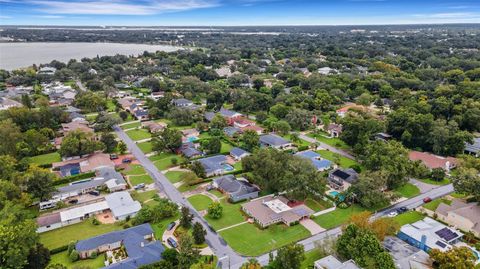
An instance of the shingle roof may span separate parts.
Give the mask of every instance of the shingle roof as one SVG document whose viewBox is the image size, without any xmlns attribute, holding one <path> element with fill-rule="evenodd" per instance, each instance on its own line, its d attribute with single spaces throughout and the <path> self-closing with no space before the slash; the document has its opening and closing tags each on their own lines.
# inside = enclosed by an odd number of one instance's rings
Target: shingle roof
<svg viewBox="0 0 480 269">
<path fill-rule="evenodd" d="M 476 153 L 480 152 L 480 138 L 474 138 L 472 144 L 468 143 L 465 143 L 465 151 Z"/>
<path fill-rule="evenodd" d="M 268 145 L 275 146 L 280 146 L 285 145 L 290 143 L 290 142 L 283 138 L 277 135 L 273 134 L 268 134 L 260 136 L 260 142 Z"/>
<path fill-rule="evenodd" d="M 222 165 L 226 162 L 227 158 L 223 155 L 216 155 L 214 156 L 213 156 L 205 158 L 198 160 L 202 165 L 204 168 L 206 173 L 214 172 L 216 170 L 223 169 L 223 167 Z"/>
<path fill-rule="evenodd" d="M 141 209 L 141 205 L 138 201 L 134 201 L 128 192 L 124 191 L 112 193 L 106 196 L 105 199 L 111 211 L 115 217 L 118 217 L 136 213 Z"/>
<path fill-rule="evenodd" d="M 225 127 L 223 130 L 226 135 L 230 137 L 233 137 L 236 133 L 240 133 L 241 131 L 241 129 L 236 127 Z"/>
<path fill-rule="evenodd" d="M 234 196 L 239 196 L 259 191 L 259 189 L 253 185 L 248 182 L 242 180 L 238 180 L 232 175 L 227 175 L 220 177 L 216 178 L 213 180 L 218 187 L 220 189 Z"/>
<path fill-rule="evenodd" d="M 189 105 L 193 104 L 194 103 L 190 100 L 184 98 L 180 98 L 178 99 L 173 99 L 172 101 L 176 106 Z"/>
<path fill-rule="evenodd" d="M 450 167 L 448 168 L 454 167 L 457 163 L 457 159 L 453 157 L 444 157 L 435 155 L 430 153 L 415 151 L 410 151 L 409 154 L 409 159 L 413 161 L 419 160 L 426 166 L 431 169 L 437 168 L 441 168 L 445 169 L 447 164 L 448 163 Z"/>
<path fill-rule="evenodd" d="M 59 212 L 55 213 L 46 215 L 43 215 L 37 218 L 36 222 L 39 227 L 42 227 L 58 223 L 62 222 L 61 221 L 61 217 Z"/>
<path fill-rule="evenodd" d="M 65 187 L 60 187 L 57 189 L 57 193 L 61 194 L 63 193 L 67 193 L 76 191 L 80 191 L 84 189 L 95 188 L 100 186 L 104 184 L 107 180 L 108 179 L 101 178 L 97 178 L 95 179 L 91 179 L 91 180 L 78 183 L 73 182 L 71 185 L 63 186 Z"/>
<path fill-rule="evenodd" d="M 245 154 L 249 154 L 249 152 L 240 148 L 236 147 L 235 147 L 230 150 L 230 154 L 237 157 L 240 157 Z"/>
<path fill-rule="evenodd" d="M 230 110 L 222 108 L 221 108 L 219 112 L 222 116 L 227 117 L 232 117 L 241 115 L 241 114 L 235 111 Z"/>
</svg>

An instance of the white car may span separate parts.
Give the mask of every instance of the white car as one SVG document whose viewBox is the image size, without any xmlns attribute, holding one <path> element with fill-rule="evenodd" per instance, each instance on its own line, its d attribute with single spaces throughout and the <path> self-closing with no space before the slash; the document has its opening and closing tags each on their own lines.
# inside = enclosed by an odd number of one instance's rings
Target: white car
<svg viewBox="0 0 480 269">
<path fill-rule="evenodd" d="M 389 212 L 387 216 L 390 217 L 394 217 L 398 215 L 399 214 L 395 211 L 390 211 L 392 212 Z"/>
</svg>

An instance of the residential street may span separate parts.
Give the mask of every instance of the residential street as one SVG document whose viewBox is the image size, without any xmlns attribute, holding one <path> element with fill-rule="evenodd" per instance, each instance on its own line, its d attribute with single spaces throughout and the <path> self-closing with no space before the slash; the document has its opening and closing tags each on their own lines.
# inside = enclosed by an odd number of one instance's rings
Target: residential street
<svg viewBox="0 0 480 269">
<path fill-rule="evenodd" d="M 318 143 L 321 147 L 330 151 L 341 155 L 345 157 L 350 159 L 355 160 L 355 157 L 348 153 L 348 152 L 341 150 L 322 142 L 317 140 L 314 138 L 309 137 L 303 134 L 299 134 L 299 138 L 304 140 L 310 143 Z"/>
</svg>

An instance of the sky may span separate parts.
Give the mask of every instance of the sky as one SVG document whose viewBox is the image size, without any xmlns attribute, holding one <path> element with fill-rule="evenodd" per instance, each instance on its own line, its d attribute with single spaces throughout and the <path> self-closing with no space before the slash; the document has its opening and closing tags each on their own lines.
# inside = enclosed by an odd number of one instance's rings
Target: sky
<svg viewBox="0 0 480 269">
<path fill-rule="evenodd" d="M 137 0 L 133 1 L 117 0 L 0 0 L 0 25 L 73 25 L 96 26 L 234 26 L 263 25 L 359 25 L 404 24 L 454 23 L 480 23 L 480 0 Z"/>
</svg>

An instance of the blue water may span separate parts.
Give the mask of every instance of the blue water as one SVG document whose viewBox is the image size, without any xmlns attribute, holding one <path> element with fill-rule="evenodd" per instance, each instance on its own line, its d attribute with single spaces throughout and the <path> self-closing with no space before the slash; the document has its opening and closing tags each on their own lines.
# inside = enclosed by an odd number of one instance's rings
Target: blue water
<svg viewBox="0 0 480 269">
<path fill-rule="evenodd" d="M 234 167 L 228 164 L 224 164 L 223 167 L 225 171 L 230 172 L 228 171 L 233 171 L 234 169 Z"/>
<path fill-rule="evenodd" d="M 193 136 L 189 137 L 187 139 L 188 142 L 193 142 L 199 139 L 197 138 L 199 137 Z"/>
<path fill-rule="evenodd" d="M 334 197 L 337 197 L 340 193 L 337 191 L 332 191 L 328 193 L 330 194 L 330 195 Z"/>
</svg>

